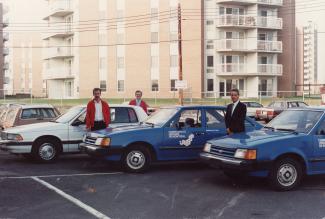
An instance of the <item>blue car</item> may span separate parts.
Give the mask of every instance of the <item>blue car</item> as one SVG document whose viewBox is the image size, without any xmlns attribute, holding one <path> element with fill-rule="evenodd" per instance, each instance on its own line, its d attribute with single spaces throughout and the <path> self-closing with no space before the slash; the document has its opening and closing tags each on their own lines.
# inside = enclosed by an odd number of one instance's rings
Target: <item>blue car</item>
<svg viewBox="0 0 325 219">
<path fill-rule="evenodd" d="M 107 129 L 89 133 L 84 137 L 84 141 L 80 145 L 81 150 L 93 156 L 100 156 L 106 158 L 107 160 L 120 161 L 128 172 L 141 172 L 145 170 L 149 167 L 151 162 L 158 161 L 178 161 L 198 159 L 201 151 L 208 140 L 226 135 L 226 129 L 224 119 L 226 108 L 221 106 L 175 106 L 162 108 L 142 123 L 137 125 L 114 128 Z M 263 127 L 251 119 L 247 117 L 246 122 L 246 128 L 249 132 Z"/>
<path fill-rule="evenodd" d="M 214 166 L 221 167 L 227 176 L 239 178 L 243 175 L 262 177 L 267 177 L 270 183 L 275 189 L 284 191 L 293 189 L 298 186 L 304 175 L 325 174 L 325 108 L 299 108 L 287 110 L 283 112 L 277 117 L 260 130 L 247 133 L 236 134 L 229 136 L 211 140 L 207 142 L 202 153 L 200 154 L 200 158 Z"/>
</svg>

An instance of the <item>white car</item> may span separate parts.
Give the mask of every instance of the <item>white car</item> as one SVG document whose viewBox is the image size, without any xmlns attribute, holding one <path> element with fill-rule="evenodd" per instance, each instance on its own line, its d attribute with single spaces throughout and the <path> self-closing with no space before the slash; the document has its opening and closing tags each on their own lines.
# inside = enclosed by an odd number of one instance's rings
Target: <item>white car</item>
<svg viewBox="0 0 325 219">
<path fill-rule="evenodd" d="M 13 127 L 1 132 L 0 149 L 15 154 L 21 154 L 27 157 L 31 157 L 42 162 L 49 162 L 53 161 L 62 153 L 79 153 L 79 143 L 81 143 L 86 131 L 85 122 L 86 110 L 86 106 L 77 106 L 72 108 L 66 113 L 62 115 L 57 119 L 50 122 Z M 141 107 L 124 105 L 110 105 L 111 117 L 111 123 L 108 127 L 127 126 L 144 121 L 148 117 Z"/>
<path fill-rule="evenodd" d="M 253 118 L 255 118 L 256 114 L 256 110 L 264 107 L 263 106 L 263 105 L 259 103 L 255 102 L 246 101 L 242 101 L 242 103 L 244 103 L 246 105 L 247 109 L 247 116 Z"/>
</svg>

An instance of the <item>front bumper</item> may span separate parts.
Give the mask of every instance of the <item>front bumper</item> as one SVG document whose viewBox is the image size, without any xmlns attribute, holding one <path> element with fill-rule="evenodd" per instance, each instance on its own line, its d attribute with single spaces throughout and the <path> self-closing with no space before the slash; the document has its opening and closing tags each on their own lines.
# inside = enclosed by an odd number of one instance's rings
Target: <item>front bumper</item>
<svg viewBox="0 0 325 219">
<path fill-rule="evenodd" d="M 32 147 L 32 142 L 18 142 L 7 140 L 0 140 L 0 150 L 5 151 L 16 154 L 20 154 L 31 153 Z"/>
<path fill-rule="evenodd" d="M 105 148 L 94 145 L 89 144 L 85 143 L 80 143 L 79 146 L 79 150 L 84 153 L 86 153 L 93 156 L 100 156 L 117 155 L 121 155 L 122 153 L 122 147 L 109 147 Z"/>
<path fill-rule="evenodd" d="M 211 166 L 223 169 L 229 169 L 249 172 L 254 171 L 269 170 L 271 166 L 271 162 L 265 161 L 247 160 L 243 160 L 234 158 L 230 158 L 216 155 L 209 153 L 204 152 L 200 153 L 200 159 Z"/>
</svg>

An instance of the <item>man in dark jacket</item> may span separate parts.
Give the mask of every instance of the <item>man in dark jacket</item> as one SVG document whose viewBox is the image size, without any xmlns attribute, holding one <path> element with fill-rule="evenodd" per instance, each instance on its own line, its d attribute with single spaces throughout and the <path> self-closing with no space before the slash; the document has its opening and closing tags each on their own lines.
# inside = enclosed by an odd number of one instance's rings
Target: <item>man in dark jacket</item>
<svg viewBox="0 0 325 219">
<path fill-rule="evenodd" d="M 241 103 L 239 100 L 239 90 L 237 89 L 232 89 L 230 93 L 231 95 L 231 99 L 233 103 L 228 105 L 226 113 L 225 120 L 228 135 L 229 134 L 238 133 L 246 131 L 245 130 L 245 122 L 247 109 L 245 104 Z"/>
</svg>

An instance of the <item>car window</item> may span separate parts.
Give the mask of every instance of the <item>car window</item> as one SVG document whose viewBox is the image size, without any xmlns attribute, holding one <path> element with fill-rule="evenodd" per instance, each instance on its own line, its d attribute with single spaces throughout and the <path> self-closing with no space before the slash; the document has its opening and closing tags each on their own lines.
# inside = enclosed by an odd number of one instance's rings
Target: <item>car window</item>
<svg viewBox="0 0 325 219">
<path fill-rule="evenodd" d="M 288 102 L 288 106 L 289 108 L 292 107 L 298 107 L 297 102 Z"/>
<path fill-rule="evenodd" d="M 306 103 L 302 102 L 297 102 L 297 104 L 301 107 L 307 107 L 308 105 Z"/>
<path fill-rule="evenodd" d="M 208 109 L 210 110 L 206 110 L 206 127 L 209 128 L 217 128 L 224 127 L 225 125 L 224 120 L 224 116 L 223 111 L 218 110 L 214 109 Z"/>
<path fill-rule="evenodd" d="M 131 123 L 135 123 L 138 122 L 137 114 L 136 113 L 134 109 L 130 108 L 128 110 L 129 115 L 129 119 Z"/>
<path fill-rule="evenodd" d="M 124 107 L 119 107 L 121 108 L 110 108 L 111 114 L 111 123 L 130 123 L 129 112 L 128 108 Z"/>
<path fill-rule="evenodd" d="M 85 124 L 86 122 L 86 112 L 82 113 L 75 121 L 75 122 L 78 121 L 81 123 L 79 124 Z"/>
<path fill-rule="evenodd" d="M 19 108 L 12 108 L 10 109 L 9 109 L 5 120 L 6 124 L 6 125 L 11 126 L 13 125 L 16 118 L 16 116 L 18 112 Z"/>
<path fill-rule="evenodd" d="M 55 118 L 56 116 L 54 110 L 55 109 L 47 108 L 42 108 L 44 109 L 40 109 L 42 117 L 45 118 Z"/>
<path fill-rule="evenodd" d="M 183 110 L 180 114 L 178 121 L 178 123 L 180 128 L 197 128 L 201 127 L 201 110 Z"/>
<path fill-rule="evenodd" d="M 245 107 L 250 107 L 250 103 L 248 102 L 241 102 L 247 106 Z"/>
<path fill-rule="evenodd" d="M 22 110 L 21 119 L 34 119 L 39 117 L 39 113 L 37 109 L 30 108 L 32 109 L 24 109 Z"/>
<path fill-rule="evenodd" d="M 250 105 L 250 107 L 257 108 L 263 107 L 262 106 L 262 105 L 258 103 L 254 102 L 251 102 Z"/>
<path fill-rule="evenodd" d="M 320 125 L 317 131 L 318 136 L 319 135 L 321 135 L 325 136 L 325 121 L 323 121 Z"/>
</svg>

